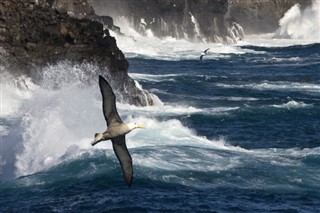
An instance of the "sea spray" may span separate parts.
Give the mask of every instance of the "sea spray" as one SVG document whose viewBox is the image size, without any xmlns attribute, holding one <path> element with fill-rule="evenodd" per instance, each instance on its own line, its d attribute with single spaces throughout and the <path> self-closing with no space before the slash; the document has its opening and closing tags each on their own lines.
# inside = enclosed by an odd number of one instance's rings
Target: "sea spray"
<svg viewBox="0 0 320 213">
<path fill-rule="evenodd" d="M 116 34 L 112 32 L 110 33 L 117 38 L 117 43 L 120 48 L 124 53 L 127 58 L 138 58 L 142 57 L 146 59 L 153 59 L 171 61 L 191 60 L 198 59 L 201 54 L 205 49 L 210 48 L 210 51 L 206 58 L 215 60 L 216 59 L 230 57 L 226 54 L 234 53 L 235 54 L 243 54 L 247 53 L 247 50 L 242 49 L 236 45 L 227 45 L 215 43 L 192 42 L 182 39 L 176 39 L 171 37 L 167 37 L 162 39 L 156 37 L 148 36 L 143 36 L 134 32 L 134 30 L 125 24 L 124 31 L 132 33 L 125 36 Z M 121 20 L 120 24 L 126 22 Z M 130 67 L 129 72 L 130 74 Z"/>
<path fill-rule="evenodd" d="M 165 60 L 161 60 L 161 52 L 166 52 L 175 46 L 183 46 L 181 41 L 165 41 L 153 47 L 155 54 L 147 59 L 145 54 L 129 59 L 130 66 L 129 73 L 145 88 L 156 91 L 164 105 L 138 107 L 117 101 L 119 113 L 123 120 L 141 123 L 148 127 L 143 130 L 138 130 L 126 135 L 127 145 L 133 160 L 134 176 L 132 190 L 128 190 L 123 181 L 119 164 L 109 141 L 99 144 L 95 147 L 90 146 L 94 133 L 106 130 L 106 125 L 101 108 L 101 95 L 97 84 L 75 83 L 49 84 L 32 91 L 30 100 L 15 96 L 20 103 L 17 118 L 12 119 L 5 116 L 6 134 L 1 141 L 11 147 L 17 141 L 19 146 L 1 152 L 1 187 L 0 212 L 80 212 L 85 211 L 161 212 L 192 212 L 196 209 L 202 212 L 313 212 L 319 208 L 320 171 L 319 112 L 319 44 L 303 45 L 292 39 L 288 43 L 278 39 L 267 39 L 253 45 L 248 42 L 245 47 L 213 46 L 220 50 L 227 49 L 224 57 L 212 57 L 200 62 L 192 46 L 185 45 L 186 51 L 177 51 Z M 12 159 L 15 175 L 3 180 L 3 176 L 9 174 Z M 202 51 L 204 46 L 200 43 L 196 50 Z M 148 48 L 137 41 L 137 51 L 142 46 Z M 236 54 L 231 50 L 240 50 L 243 54 Z M 290 43 L 299 45 L 283 48 Z M 272 47 L 274 40 L 278 43 L 277 47 Z M 195 57 L 186 61 L 186 55 Z M 230 108 L 227 112 L 217 110 Z M 133 51 L 132 56 L 141 54 Z M 27 176 L 14 179 L 22 174 Z"/>
<path fill-rule="evenodd" d="M 73 65 L 69 62 L 65 61 L 59 63 L 55 66 L 49 66 L 43 70 L 43 76 L 37 87 L 27 80 L 26 84 L 29 89 L 18 87 L 13 78 L 11 83 L 3 85 L 9 89 L 2 94 L 12 99 L 12 106 L 19 106 L 6 114 L 16 114 L 18 118 L 17 122 L 11 123 L 10 128 L 3 125 L 2 129 L 10 140 L 5 139 L 5 147 L 10 145 L 12 149 L 1 150 L 9 153 L 14 159 L 9 159 L 8 155 L 1 155 L 2 162 L 1 167 L 6 169 L 5 164 L 11 164 L 10 168 L 14 170 L 14 177 L 26 176 L 41 171 L 47 170 L 66 161 L 74 159 L 91 150 L 90 143 L 95 132 L 105 130 L 106 124 L 102 114 L 101 96 L 98 86 L 93 79 L 88 78 L 90 71 L 87 76 L 85 70 L 93 70 L 96 68 L 89 64 Z M 180 141 L 185 145 L 198 147 L 210 145 L 217 146 L 217 141 L 209 140 L 203 137 L 198 137 L 194 131 L 184 126 L 180 121 L 173 119 L 158 121 L 158 117 L 183 114 L 188 115 L 194 113 L 212 113 L 215 109 L 202 110 L 187 106 L 177 106 L 164 105 L 159 99 L 158 103 L 154 106 L 138 107 L 118 102 L 119 113 L 124 121 L 138 121 L 147 125 L 149 129 L 139 134 L 128 135 L 128 148 L 135 148 L 150 146 L 155 146 L 169 144 L 173 145 Z M 98 149 L 112 149 L 111 143 L 106 142 L 98 146 Z M 155 132 L 159 133 L 159 140 L 149 140 L 154 137 Z M 224 147 L 225 141 L 221 139 L 219 147 Z M 142 89 L 141 85 L 136 81 L 137 86 Z M 135 114 L 137 116 L 132 119 L 131 114 Z M 12 135 L 17 133 L 16 138 Z M 167 129 L 168 125 L 172 129 Z M 15 144 L 12 143 L 15 138 Z M 6 174 L 10 172 L 5 170 Z"/>
<path fill-rule="evenodd" d="M 54 65 L 50 65 L 42 69 L 41 76 L 39 75 L 37 84 L 33 83 L 30 78 L 23 76 L 12 76 L 8 71 L 2 72 L 1 85 L 1 99 L 6 101 L 1 101 L 1 115 L 0 120 L 1 140 L 1 159 L 2 161 L 1 168 L 5 171 L 0 174 L 4 179 L 28 175 L 40 171 L 45 170 L 51 167 L 80 154 L 89 148 L 93 135 L 97 131 L 103 131 L 106 126 L 102 113 L 101 96 L 97 81 L 97 76 L 100 71 L 97 66 L 89 63 L 74 64 L 69 61 L 62 61 Z M 75 148 L 74 156 L 66 155 L 71 146 Z M 125 98 L 118 96 L 117 101 L 126 103 Z M 160 99 L 153 95 L 154 100 L 161 104 Z M 136 84 L 142 92 L 143 90 L 137 81 Z M 108 77 L 108 72 L 103 74 Z"/>
<path fill-rule="evenodd" d="M 294 5 L 291 9 L 288 10 L 284 16 L 279 22 L 280 27 L 276 33 L 275 37 L 285 38 L 300 39 L 312 40 L 320 42 L 320 1 L 314 0 L 312 3 L 312 5 L 302 10 L 299 4 Z"/>
<path fill-rule="evenodd" d="M 20 76 L 14 76 L 7 71 L 5 69 L 1 74 L 1 84 L 0 82 L 1 90 L 1 116 L 17 116 L 23 100 L 32 98 L 32 94 L 34 90 L 35 90 L 39 87 L 38 86 L 34 84 L 30 78 L 24 75 Z"/>
</svg>

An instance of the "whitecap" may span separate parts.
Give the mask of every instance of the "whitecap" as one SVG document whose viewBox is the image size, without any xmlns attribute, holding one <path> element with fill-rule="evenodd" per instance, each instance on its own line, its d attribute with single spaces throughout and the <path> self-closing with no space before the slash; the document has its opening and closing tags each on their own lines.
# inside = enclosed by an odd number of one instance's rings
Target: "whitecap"
<svg viewBox="0 0 320 213">
<path fill-rule="evenodd" d="M 290 101 L 284 104 L 278 105 L 271 105 L 277 108 L 295 109 L 300 108 L 312 107 L 314 105 L 310 104 L 306 104 L 303 102 L 297 102 L 293 100 Z"/>
<path fill-rule="evenodd" d="M 311 92 L 320 93 L 320 85 L 311 83 L 307 83 L 289 82 L 282 81 L 276 82 L 264 81 L 266 82 L 256 83 L 252 83 L 246 84 L 248 83 L 240 84 L 232 84 L 216 83 L 215 85 L 219 87 L 228 88 L 243 88 L 247 89 L 266 90 L 278 90 L 299 91 L 306 91 Z"/>
<path fill-rule="evenodd" d="M 153 74 L 149 74 L 133 73 L 129 73 L 129 76 L 134 79 L 141 81 L 161 82 L 168 81 L 175 81 L 175 77 L 182 76 L 182 74 L 159 74 L 157 75 Z"/>
</svg>

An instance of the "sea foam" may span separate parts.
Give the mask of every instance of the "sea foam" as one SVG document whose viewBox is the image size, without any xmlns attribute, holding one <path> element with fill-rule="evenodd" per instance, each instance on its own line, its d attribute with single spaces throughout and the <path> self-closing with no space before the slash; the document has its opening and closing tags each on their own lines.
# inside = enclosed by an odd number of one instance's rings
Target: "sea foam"
<svg viewBox="0 0 320 213">
<path fill-rule="evenodd" d="M 290 10 L 288 10 L 284 16 L 279 22 L 280 27 L 276 33 L 275 37 L 285 38 L 300 39 L 320 41 L 320 1 L 314 0 L 312 3 L 312 5 L 303 10 L 301 8 L 299 4 L 294 5 Z"/>
</svg>

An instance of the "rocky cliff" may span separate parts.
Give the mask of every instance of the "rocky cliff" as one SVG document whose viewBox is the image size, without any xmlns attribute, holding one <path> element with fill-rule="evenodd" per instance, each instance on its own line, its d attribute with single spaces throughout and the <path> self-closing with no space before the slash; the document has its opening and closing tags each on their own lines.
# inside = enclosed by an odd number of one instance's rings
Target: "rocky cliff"
<svg viewBox="0 0 320 213">
<path fill-rule="evenodd" d="M 143 34 L 148 30 L 151 30 L 154 35 L 160 37 L 171 36 L 177 38 L 181 38 L 198 41 L 219 42 L 234 42 L 239 34 L 232 32 L 234 23 L 228 22 L 225 16 L 228 11 L 228 0 L 141 0 L 137 0 L 133 1 L 127 0 L 108 1 L 100 0 L 90 0 L 98 15 L 109 15 L 115 19 L 120 16 L 125 17 L 136 30 Z"/>
<path fill-rule="evenodd" d="M 278 22 L 289 9 L 296 3 L 300 3 L 302 8 L 311 4 L 312 0 L 211 0 L 118 0 L 89 0 L 99 15 L 108 15 L 116 19 L 119 17 L 126 17 L 134 29 L 143 34 L 145 34 L 147 30 L 151 30 L 154 35 L 160 37 L 171 36 L 176 38 L 180 38 L 198 41 L 217 42 L 222 42 L 226 43 L 235 42 L 245 34 L 274 32 L 279 26 Z M 240 26 L 245 30 L 243 32 Z"/>
<path fill-rule="evenodd" d="M 279 26 L 279 21 L 284 15 L 294 4 L 299 3 L 303 8 L 311 4 L 313 0 L 229 0 L 229 9 L 228 16 L 234 19 L 238 23 L 242 26 L 246 34 L 257 33 L 268 33 L 273 32 L 277 30 Z"/>
<path fill-rule="evenodd" d="M 1 0 L 0 5 L 0 59 L 1 71 L 8 70 L 13 73 L 18 74 L 24 73 L 36 81 L 40 78 L 42 69 L 49 65 L 53 65 L 61 61 L 68 61 L 74 64 L 89 63 L 99 67 L 99 73 L 103 73 L 109 77 L 114 87 L 123 95 L 123 99 L 132 104 L 141 105 L 154 104 L 149 94 L 140 90 L 135 86 L 135 82 L 127 75 L 128 63 L 123 54 L 119 49 L 114 38 L 109 35 L 109 31 L 104 29 L 101 23 L 87 19 L 79 19 L 74 16 L 83 16 L 88 14 L 93 14 L 93 12 L 80 12 L 83 11 L 90 11 L 90 6 L 86 0 L 77 1 L 47 0 Z M 73 9 L 80 5 L 83 10 L 75 9 L 72 14 L 69 9 L 71 1 Z M 61 4 L 68 2 L 66 9 Z M 91 77 L 97 79 L 97 75 Z"/>
</svg>

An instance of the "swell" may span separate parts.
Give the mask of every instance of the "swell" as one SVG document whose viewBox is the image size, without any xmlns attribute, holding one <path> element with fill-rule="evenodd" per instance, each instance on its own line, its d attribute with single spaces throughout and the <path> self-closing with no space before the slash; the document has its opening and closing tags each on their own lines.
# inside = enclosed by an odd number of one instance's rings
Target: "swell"
<svg viewBox="0 0 320 213">
<path fill-rule="evenodd" d="M 216 147 L 206 148 L 194 146 L 182 145 L 163 146 L 159 145 L 129 149 L 133 157 L 134 177 L 134 187 L 152 187 L 169 185 L 184 186 L 195 188 L 217 188 L 231 185 L 243 188 L 260 189 L 271 190 L 275 185 L 289 189 L 292 187 L 298 190 L 302 187 L 305 189 L 316 187 L 320 187 L 319 182 L 319 177 L 316 175 L 318 170 L 317 166 L 320 160 L 319 147 L 315 148 L 301 149 L 294 148 L 286 149 L 257 149 L 249 150 L 233 147 Z M 60 187 L 71 186 L 77 182 L 95 188 L 90 190 L 96 190 L 103 185 L 106 189 L 115 187 L 124 188 L 125 186 L 120 167 L 117 161 L 116 157 L 111 149 L 101 149 L 91 152 L 87 152 L 42 171 L 34 174 L 18 178 L 13 181 L 9 181 L 3 182 L 3 191 L 11 190 L 13 186 L 23 189 L 29 189 L 30 187 L 49 188 L 58 193 Z M 234 176 L 239 176 L 236 186 L 234 183 Z"/>
</svg>

